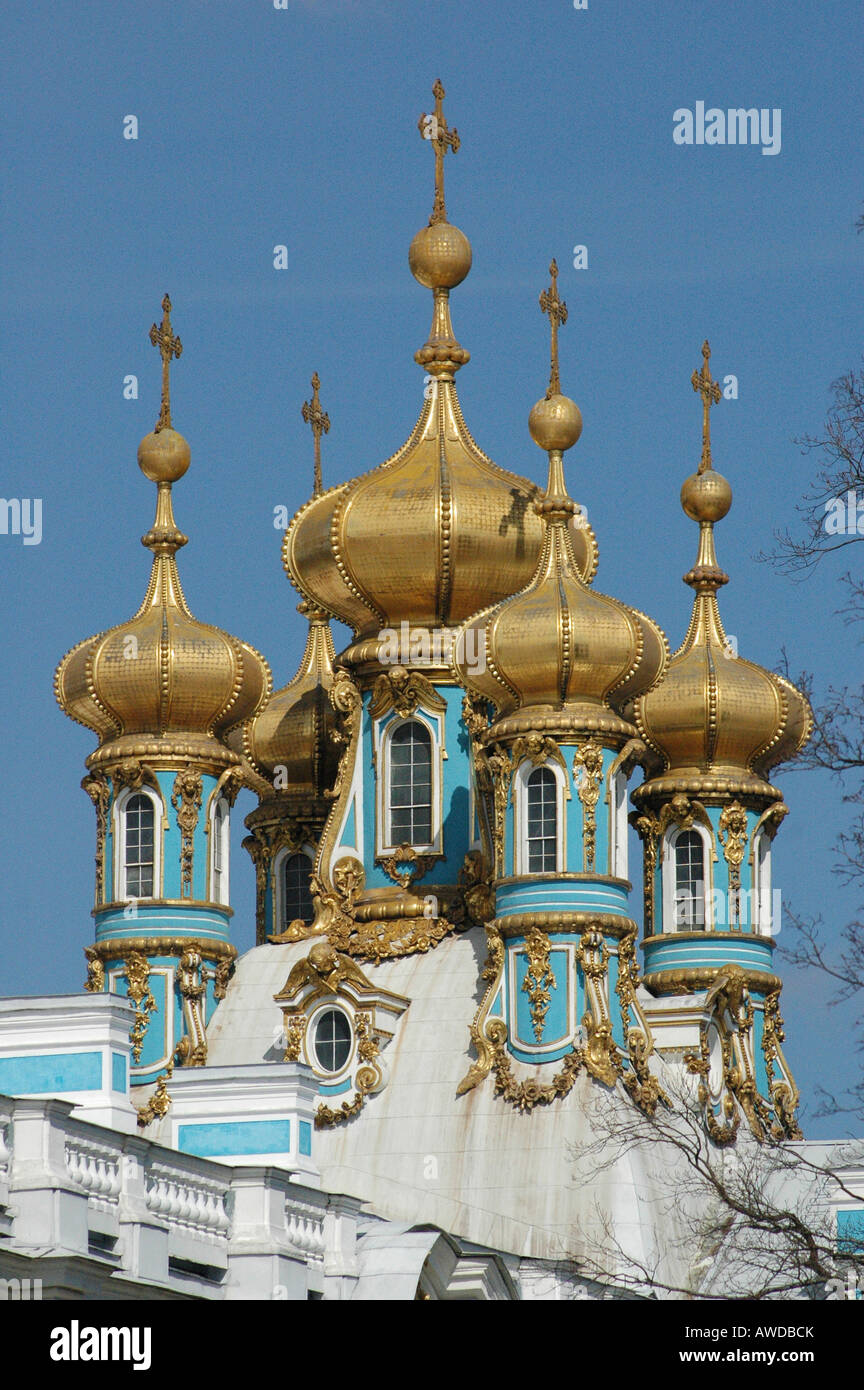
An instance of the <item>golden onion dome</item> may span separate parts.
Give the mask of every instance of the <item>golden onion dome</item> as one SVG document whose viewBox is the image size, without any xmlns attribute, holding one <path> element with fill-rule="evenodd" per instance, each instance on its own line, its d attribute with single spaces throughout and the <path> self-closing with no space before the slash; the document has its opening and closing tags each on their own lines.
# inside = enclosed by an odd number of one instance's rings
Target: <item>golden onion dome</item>
<svg viewBox="0 0 864 1390">
<path fill-rule="evenodd" d="M 144 474 L 157 484 L 156 518 L 141 543 L 153 553 L 150 581 L 143 602 L 130 620 L 79 643 L 61 659 L 55 675 L 55 694 L 63 713 L 97 733 L 100 746 L 87 762 L 92 768 L 125 758 L 169 759 L 196 758 L 222 767 L 240 761 L 221 741 L 229 729 L 254 715 L 267 700 L 272 684 L 267 661 L 250 645 L 209 624 L 198 621 L 189 611 L 179 578 L 175 555 L 188 540 L 175 525 L 170 488 L 188 469 L 190 453 L 186 440 L 171 428 L 166 355 L 179 356 L 179 341 L 170 334 L 170 300 L 165 296 L 163 326 L 150 332 L 163 354 L 163 403 L 158 426 L 142 441 L 137 458 Z"/>
<path fill-rule="evenodd" d="M 524 586 L 534 570 L 544 534 L 533 504 L 541 490 L 527 479 L 499 467 L 476 445 L 465 424 L 455 386 L 455 374 L 470 358 L 455 338 L 450 312 L 449 291 L 467 276 L 471 262 L 471 245 L 461 231 L 447 222 L 443 189 L 443 153 L 459 148 L 457 132 L 448 130 L 441 108 L 443 89 L 437 82 L 435 116 L 421 116 L 420 129 L 433 145 L 436 158 L 435 204 L 430 222 L 412 240 L 408 261 L 416 280 L 433 291 L 433 322 L 427 342 L 414 356 L 427 375 L 424 405 L 407 443 L 377 468 L 312 498 L 298 511 L 284 537 L 283 562 L 291 581 L 311 606 L 322 608 L 352 628 L 359 643 L 351 652 L 370 651 L 381 628 L 399 628 L 403 621 L 413 628 L 457 627 L 479 609 Z M 597 569 L 597 546 L 592 529 L 572 526 L 571 545 L 577 570 L 588 583 Z"/>
<path fill-rule="evenodd" d="M 636 703 L 636 721 L 642 737 L 662 760 L 663 770 L 638 789 L 637 798 L 673 791 L 774 793 L 765 780 L 772 767 L 797 755 L 812 733 L 812 713 L 807 699 L 788 680 L 739 655 L 725 634 L 716 593 L 729 580 L 716 560 L 713 527 L 731 507 L 732 491 L 726 479 L 712 468 L 709 407 L 719 399 L 719 388 L 710 379 L 710 347 L 703 345 L 703 370 L 693 375 L 693 388 L 702 391 L 704 411 L 702 460 L 699 469 L 681 487 L 681 502 L 686 514 L 701 526 L 697 562 L 683 579 L 696 592 L 690 624 L 682 645 L 671 658 L 664 680 Z"/>
<path fill-rule="evenodd" d="M 587 585 L 574 555 L 571 529 L 577 506 L 567 494 L 563 471 L 563 451 L 578 440 L 583 423 L 577 405 L 560 393 L 557 359 L 557 324 L 566 321 L 566 307 L 557 297 L 557 266 L 551 262 L 552 287 L 539 300 L 552 321 L 552 372 L 548 394 L 531 411 L 530 426 L 534 439 L 549 452 L 549 481 L 544 495 L 535 505 L 544 532 L 540 556 L 530 582 L 520 591 L 479 613 L 460 632 L 453 664 L 460 681 L 475 695 L 487 698 L 497 710 L 496 733 L 506 735 L 526 726 L 561 732 L 572 729 L 603 731 L 628 737 L 636 732 L 625 716 L 630 700 L 660 679 L 669 651 L 663 631 L 649 618 L 619 600 L 597 593 Z"/>
<path fill-rule="evenodd" d="M 308 617 L 309 628 L 305 650 L 297 672 L 285 687 L 274 693 L 264 709 L 228 737 L 231 746 L 244 754 L 253 768 L 273 785 L 275 790 L 290 789 L 292 798 L 304 801 L 320 800 L 334 784 L 340 751 L 333 737 L 337 729 L 337 716 L 328 696 L 333 682 L 334 645 L 326 613 L 301 603 L 298 610 Z"/>
</svg>

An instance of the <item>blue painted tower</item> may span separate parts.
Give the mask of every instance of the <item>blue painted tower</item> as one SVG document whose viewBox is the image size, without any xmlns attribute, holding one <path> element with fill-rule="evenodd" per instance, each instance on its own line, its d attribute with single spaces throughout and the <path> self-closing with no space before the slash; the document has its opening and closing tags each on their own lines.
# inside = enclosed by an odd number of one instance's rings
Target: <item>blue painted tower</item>
<svg viewBox="0 0 864 1390">
<path fill-rule="evenodd" d="M 692 384 L 703 400 L 703 449 L 698 471 L 686 479 L 681 490 L 682 508 L 701 528 L 696 563 L 683 580 L 696 592 L 689 629 L 661 684 L 637 701 L 635 720 L 650 751 L 646 780 L 634 793 L 634 822 L 644 846 L 645 984 L 658 996 L 723 992 L 733 986 L 738 1000 L 742 1056 L 722 1058 L 722 1037 L 703 1031 L 704 1055 L 695 1064 L 714 1077 L 714 1091 L 706 1084 L 706 1104 L 721 1137 L 730 1130 L 721 1113 L 722 1073 L 738 1075 L 739 1098 L 755 1132 L 795 1133 L 797 1089 L 782 1055 L 782 1023 L 779 1013 L 780 981 L 771 964 L 779 922 L 779 894 L 771 878 L 772 843 L 787 810 L 779 790 L 767 780 L 773 767 L 797 755 L 811 734 L 812 718 L 808 701 L 786 679 L 744 658 L 724 632 L 716 593 L 729 580 L 716 561 L 713 527 L 731 508 L 732 487 L 712 466 L 709 411 L 721 394 L 710 373 L 710 348 L 704 343 L 702 371 L 693 373 Z"/>
<path fill-rule="evenodd" d="M 181 345 L 170 329 L 170 300 L 165 295 L 162 324 L 150 331 L 163 359 L 162 409 L 155 431 L 145 437 L 137 451 L 140 469 L 157 487 L 156 518 L 141 542 L 153 555 L 149 586 L 139 609 L 129 621 L 78 644 L 60 661 L 55 678 L 55 695 L 64 712 L 96 733 L 100 744 L 87 760 L 88 773 L 82 784 L 94 804 L 97 820 L 95 944 L 87 949 L 89 976 L 86 989 L 128 994 L 137 1009 L 132 1035 L 133 1083 L 147 1083 L 175 1062 L 202 1066 L 206 1059 L 206 1022 L 225 990 L 236 951 L 229 941 L 229 830 L 231 810 L 240 782 L 241 757 L 225 745 L 224 735 L 266 703 L 271 683 L 268 663 L 249 645 L 192 617 L 177 574 L 176 551 L 188 542 L 174 521 L 171 490 L 190 465 L 190 446 L 171 426 L 168 370 L 171 357 L 180 355 Z"/>
<path fill-rule="evenodd" d="M 634 954 L 636 926 L 630 915 L 627 858 L 627 780 L 644 751 L 627 711 L 634 698 L 661 679 L 668 655 L 665 637 L 655 623 L 620 601 L 595 592 L 580 572 L 571 537 L 576 508 L 564 485 L 563 452 L 577 442 L 583 425 L 578 407 L 560 392 L 557 334 L 567 312 L 557 293 L 557 265 L 552 261 L 550 286 L 539 299 L 552 324 L 552 370 L 548 392 L 530 413 L 531 435 L 549 455 L 548 486 L 536 509 L 545 531 L 541 553 L 531 581 L 520 591 L 476 616 L 460 634 L 461 649 L 483 652 L 485 661 L 473 667 L 460 655 L 455 664 L 470 695 L 477 789 L 494 861 L 494 918 L 487 930 L 490 942 L 489 987 L 472 1030 L 479 1059 L 462 1084 L 467 1091 L 492 1067 L 504 1098 L 523 1108 L 565 1094 L 582 1067 L 608 1086 L 621 1078 L 637 1098 L 652 1105 L 657 1091 L 645 1068 L 651 1035 L 637 1005 Z M 536 1069 L 518 1078 L 510 1059 Z"/>
</svg>

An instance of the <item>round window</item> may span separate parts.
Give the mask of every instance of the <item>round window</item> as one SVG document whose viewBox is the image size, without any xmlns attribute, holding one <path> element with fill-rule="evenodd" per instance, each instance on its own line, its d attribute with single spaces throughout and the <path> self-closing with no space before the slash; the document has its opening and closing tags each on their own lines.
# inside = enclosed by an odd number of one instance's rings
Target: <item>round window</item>
<svg viewBox="0 0 864 1390">
<path fill-rule="evenodd" d="M 320 1017 L 315 1027 L 314 1042 L 314 1050 L 318 1064 L 325 1072 L 338 1073 L 346 1064 L 350 1053 L 352 1036 L 350 1023 L 347 1017 L 341 1010 L 328 1009 Z"/>
</svg>

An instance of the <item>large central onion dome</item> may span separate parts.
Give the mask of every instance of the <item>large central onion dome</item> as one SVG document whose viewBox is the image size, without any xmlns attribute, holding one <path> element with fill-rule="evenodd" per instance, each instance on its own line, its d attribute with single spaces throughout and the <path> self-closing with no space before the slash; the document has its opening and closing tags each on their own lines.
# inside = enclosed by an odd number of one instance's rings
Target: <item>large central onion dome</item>
<svg viewBox="0 0 864 1390">
<path fill-rule="evenodd" d="M 703 391 L 706 402 L 702 460 L 698 471 L 686 479 L 681 490 L 681 504 L 686 514 L 700 525 L 700 540 L 696 563 L 683 580 L 696 591 L 690 625 L 681 647 L 674 653 L 662 683 L 638 702 L 635 717 L 644 740 L 662 761 L 662 770 L 636 791 L 637 800 L 653 793 L 680 791 L 754 793 L 771 792 L 765 780 L 773 767 L 794 757 L 808 741 L 812 728 L 812 713 L 807 699 L 784 677 L 738 655 L 724 632 L 716 592 L 729 580 L 716 559 L 713 527 L 731 508 L 732 490 L 727 480 L 712 467 L 707 410 L 711 400 L 720 399 L 708 371 L 709 346 L 703 345 L 703 374 L 694 373 L 694 386 Z"/>
<path fill-rule="evenodd" d="M 382 628 L 398 628 L 404 620 L 413 628 L 456 627 L 481 608 L 524 586 L 533 572 L 542 543 L 542 523 L 533 506 L 540 489 L 528 480 L 499 467 L 474 443 L 463 418 L 453 378 L 469 356 L 456 340 L 450 318 L 449 295 L 471 269 L 471 247 L 463 233 L 446 220 L 443 193 L 443 149 L 456 148 L 439 109 L 444 90 L 436 83 L 436 116 L 424 118 L 421 127 L 436 149 L 436 198 L 432 218 L 412 241 L 408 261 L 415 278 L 434 293 L 433 321 L 429 339 L 414 357 L 428 377 L 422 414 L 408 440 L 391 458 L 369 472 L 309 500 L 296 515 L 285 536 L 283 558 L 288 575 L 307 601 L 345 622 L 360 640 L 349 655 L 374 657 L 376 636 Z M 574 564 L 588 583 L 596 570 L 597 554 L 593 531 L 586 526 L 570 528 Z"/>
<path fill-rule="evenodd" d="M 272 683 L 268 663 L 254 648 L 217 627 L 198 621 L 187 608 L 174 555 L 187 541 L 174 522 L 171 486 L 186 473 L 191 454 L 186 440 L 162 420 L 166 413 L 163 387 L 163 416 L 156 430 L 141 440 L 137 462 L 145 476 L 158 485 L 155 523 L 141 543 L 153 553 L 150 581 L 142 604 L 130 620 L 79 643 L 60 662 L 55 675 L 55 696 L 66 715 L 97 733 L 100 748 L 87 760 L 91 769 L 126 758 L 169 759 L 192 758 L 223 767 L 241 760 L 221 742 L 228 730 L 255 714 L 268 699 Z M 170 302 L 165 296 L 166 318 L 168 335 Z"/>
</svg>

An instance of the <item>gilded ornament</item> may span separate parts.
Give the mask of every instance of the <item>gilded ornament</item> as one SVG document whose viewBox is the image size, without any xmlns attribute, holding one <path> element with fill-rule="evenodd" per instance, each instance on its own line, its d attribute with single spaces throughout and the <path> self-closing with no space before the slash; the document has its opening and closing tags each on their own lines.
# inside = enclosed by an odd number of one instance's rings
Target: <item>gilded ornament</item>
<svg viewBox="0 0 864 1390">
<path fill-rule="evenodd" d="M 111 796 L 110 787 L 104 773 L 89 773 L 82 781 L 81 785 L 92 801 L 96 811 L 97 823 L 97 845 L 95 859 L 96 874 L 95 891 L 95 901 L 97 906 L 106 900 L 105 868 L 105 855 L 108 812 Z"/>
<path fill-rule="evenodd" d="M 89 992 L 103 992 L 105 984 L 104 964 L 93 947 L 87 947 L 85 951 L 88 973 L 84 989 Z"/>
<path fill-rule="evenodd" d="M 748 830 L 747 813 L 743 807 L 736 801 L 722 808 L 718 823 L 718 837 L 722 846 L 729 870 L 730 906 L 730 927 L 733 919 L 738 920 L 740 915 L 740 906 L 739 899 L 741 876 L 741 866 L 746 850 Z"/>
<path fill-rule="evenodd" d="M 420 673 L 401 666 L 392 666 L 380 674 L 374 683 L 369 709 L 370 717 L 377 720 L 392 709 L 402 717 L 411 717 L 420 706 L 432 712 L 442 712 L 446 710 L 446 702 L 427 678 Z"/>
<path fill-rule="evenodd" d="M 144 1106 L 137 1108 L 138 1119 L 137 1123 L 140 1128 L 145 1128 L 155 1119 L 165 1117 L 172 1103 L 167 1084 L 173 1075 L 173 1059 L 168 1065 L 164 1073 L 157 1079 L 154 1093 L 149 1099 Z"/>
<path fill-rule="evenodd" d="M 135 1019 L 130 1033 L 133 1061 L 139 1063 L 150 1014 L 157 1010 L 157 1004 L 149 988 L 150 966 L 146 956 L 139 951 L 131 950 L 125 958 L 124 971 L 127 981 L 127 994 L 135 1006 Z"/>
<path fill-rule="evenodd" d="M 527 936 L 525 944 L 527 967 L 521 988 L 528 995 L 533 1029 L 536 1042 L 541 1042 L 551 998 L 550 990 L 558 988 L 550 963 L 550 944 L 548 936 L 538 928 L 534 928 Z"/>
<path fill-rule="evenodd" d="M 286 1042 L 283 1062 L 296 1062 L 300 1060 L 303 1041 L 307 1019 L 305 1015 L 295 1013 L 291 1014 L 285 1013 L 284 1018 L 284 1033 Z"/>
<path fill-rule="evenodd" d="M 591 873 L 595 871 L 596 833 L 596 808 L 599 798 L 603 772 L 603 749 L 595 740 L 589 740 L 576 749 L 573 766 L 573 774 L 577 787 L 577 793 L 583 807 L 583 838 L 585 871 Z"/>
<path fill-rule="evenodd" d="M 178 828 L 181 832 L 181 869 L 183 894 L 191 896 L 192 890 L 194 847 L 194 833 L 197 825 L 202 802 L 202 778 L 200 773 L 187 771 L 177 773 L 171 798 L 171 804 L 176 812 Z"/>
<path fill-rule="evenodd" d="M 564 773 L 565 792 L 567 799 L 571 798 L 567 775 L 566 763 L 560 747 L 555 739 L 534 731 L 516 737 L 512 745 L 512 755 L 514 771 L 523 761 L 529 760 L 535 768 L 550 762 L 556 763 Z"/>
<path fill-rule="evenodd" d="M 312 393 L 312 400 L 304 402 L 301 411 L 303 420 L 311 426 L 314 440 L 314 459 L 313 496 L 319 496 L 323 489 L 321 466 L 321 436 L 330 430 L 330 418 L 322 409 L 319 398 L 320 380 L 316 371 L 311 379 Z"/>
<path fill-rule="evenodd" d="M 191 946 L 182 955 L 178 964 L 176 981 L 183 1003 L 183 1012 L 187 1031 L 179 1043 L 174 1055 L 181 1064 L 193 1067 L 205 1066 L 207 1059 L 207 1044 L 205 1010 L 206 982 L 201 953 Z"/>
<path fill-rule="evenodd" d="M 487 981 L 487 987 L 470 1028 L 470 1035 L 477 1057 L 457 1087 L 457 1095 L 461 1095 L 472 1089 L 488 1075 L 494 1061 L 497 1035 L 489 1031 L 497 1021 L 493 1020 L 493 1024 L 488 1024 L 489 1010 L 501 986 L 505 956 L 505 948 L 500 932 L 493 922 L 486 926 L 487 956 L 480 978 Z M 501 1023 L 505 1030 L 504 1035 L 506 1041 L 506 1027 Z"/>
<path fill-rule="evenodd" d="M 379 860 L 380 866 L 390 879 L 401 888 L 408 891 L 430 871 L 436 861 L 436 855 L 419 855 L 410 843 L 402 843 L 393 854 Z"/>
</svg>

